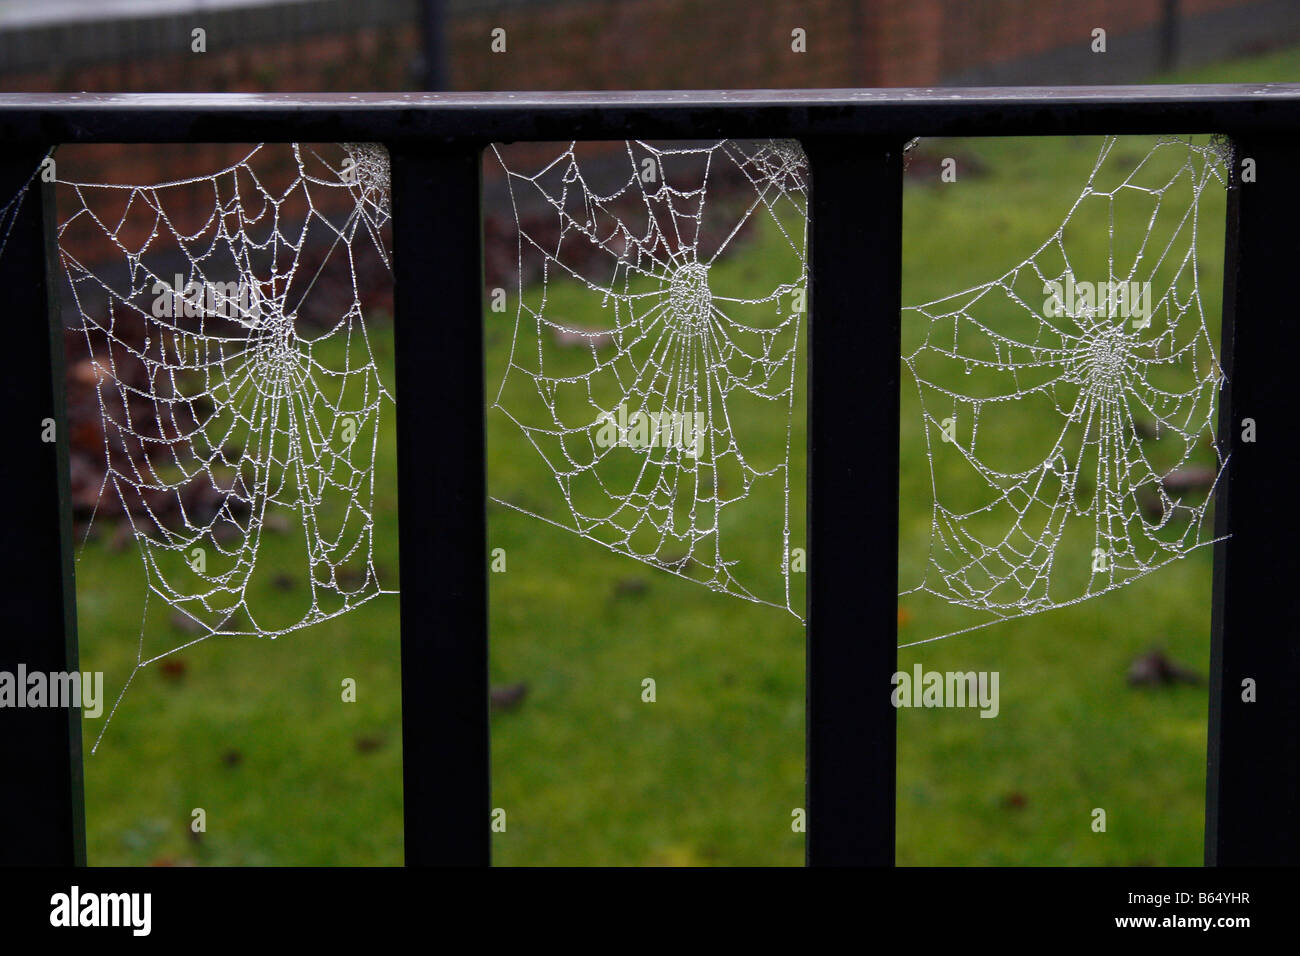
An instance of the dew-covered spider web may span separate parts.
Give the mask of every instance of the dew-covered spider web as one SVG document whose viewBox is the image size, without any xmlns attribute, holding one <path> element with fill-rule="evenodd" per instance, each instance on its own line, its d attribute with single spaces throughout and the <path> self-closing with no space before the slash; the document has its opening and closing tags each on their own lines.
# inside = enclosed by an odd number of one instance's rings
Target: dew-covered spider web
<svg viewBox="0 0 1300 956">
<path fill-rule="evenodd" d="M 237 162 L 210 175 L 148 186 L 60 181 L 59 250 L 66 279 L 62 295 L 79 317 L 87 357 L 72 372 L 88 379 L 98 405 L 104 468 L 94 511 L 119 511 L 144 564 L 148 601 L 161 601 L 180 616 L 185 636 L 142 625 L 136 662 L 122 696 L 140 669 L 183 648 L 219 635 L 275 638 L 345 613 L 385 592 L 375 567 L 375 465 L 380 423 L 393 399 L 380 378 L 364 311 L 358 263 L 385 273 L 389 260 L 384 229 L 389 218 L 388 155 L 378 146 L 346 144 L 340 147 L 258 146 Z M 282 582 L 288 571 L 307 583 L 290 594 Z M 280 542 L 275 560 L 264 556 L 272 538 Z M 106 730 L 123 697 L 119 695 L 104 725 Z"/>
<path fill-rule="evenodd" d="M 1215 441 L 1218 395 L 1224 381 L 1202 300 L 1197 252 L 1200 207 L 1207 190 L 1224 190 L 1226 171 L 1222 146 L 1163 140 L 1138 161 L 1121 158 L 1114 138 L 1106 140 L 1086 184 L 1059 228 L 1029 258 L 990 282 L 904 311 L 905 362 L 922 409 L 933 501 L 928 557 L 920 584 L 902 594 L 924 592 L 985 614 L 982 623 L 926 639 L 935 640 L 1002 620 L 1079 602 L 1120 587 L 1215 540 L 1208 510 L 1226 459 Z"/>
<path fill-rule="evenodd" d="M 358 280 L 359 255 L 389 265 L 387 155 L 378 147 L 343 145 L 334 153 L 294 145 L 287 179 L 261 175 L 265 146 L 211 175 L 149 186 L 60 181 L 63 296 L 78 320 L 89 358 L 72 371 L 91 380 L 105 464 L 95 509 L 117 508 L 144 563 L 149 599 L 176 610 L 193 626 L 184 639 L 142 628 L 133 674 L 162 657 L 214 636 L 276 637 L 347 612 L 384 592 L 374 562 L 374 482 L 379 423 L 392 397 L 380 380 Z M 509 355 L 488 405 L 531 445 L 551 484 L 493 500 L 723 593 L 801 613 L 792 593 L 792 468 L 807 280 L 808 168 L 793 142 L 718 142 L 666 145 L 632 141 L 596 150 L 574 142 L 545 154 L 497 147 L 512 249 L 503 272 L 514 295 L 501 319 Z M 1062 224 L 1025 260 L 994 280 L 904 311 L 904 366 L 919 405 L 933 502 L 923 575 L 904 595 L 926 593 L 984 618 L 929 640 L 1100 596 L 1213 542 L 1210 503 L 1228 460 L 1214 440 L 1222 374 L 1201 295 L 1197 255 L 1201 203 L 1226 185 L 1223 148 L 1167 139 L 1134 159 L 1109 138 Z M 267 535 L 291 537 L 309 587 L 299 607 L 260 602 Z M 96 242 L 112 254 L 84 262 L 81 251 Z M 0 214 L 1 241 L 18 197 Z"/>
<path fill-rule="evenodd" d="M 573 143 L 543 153 L 494 148 L 509 202 L 514 302 L 509 359 L 490 400 L 491 411 L 506 416 L 544 461 L 559 499 L 493 500 L 577 533 L 588 540 L 727 594 L 799 612 L 791 598 L 790 461 L 797 353 L 806 288 L 807 162 L 799 145 L 785 141 L 658 144 L 630 140 L 615 147 Z M 763 270 L 746 269 L 736 250 L 753 243 L 762 249 Z M 738 546 L 735 532 L 758 524 L 762 544 Z"/>
</svg>

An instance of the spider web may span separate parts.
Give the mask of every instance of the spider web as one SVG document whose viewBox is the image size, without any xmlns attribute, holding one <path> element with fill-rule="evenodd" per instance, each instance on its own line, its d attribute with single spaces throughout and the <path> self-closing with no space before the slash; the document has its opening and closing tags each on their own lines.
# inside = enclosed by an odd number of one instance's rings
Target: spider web
<svg viewBox="0 0 1300 956">
<path fill-rule="evenodd" d="M 1128 172 L 1110 137 L 1063 223 L 1032 256 L 995 280 L 904 311 L 904 328 L 920 329 L 920 344 L 903 358 L 921 403 L 933 500 L 928 559 L 918 590 L 993 616 L 985 622 L 925 640 L 936 640 L 1002 620 L 1076 603 L 1125 585 L 1214 541 L 1209 509 L 1226 460 L 1215 441 L 1217 398 L 1224 379 L 1206 322 L 1197 266 L 1198 212 L 1205 188 L 1225 185 L 1223 148 L 1162 140 Z M 1106 229 L 1105 258 L 1099 259 L 1078 239 Z M 1029 421 L 1052 423 L 1042 444 L 1024 438 Z M 1123 281 L 1129 291 L 1129 310 L 1117 293 L 1103 298 L 1101 286 Z M 1142 309 L 1130 283 L 1149 283 L 1149 309 Z M 1080 282 L 1093 282 L 1097 295 L 1068 295 Z"/>
<path fill-rule="evenodd" d="M 272 639 L 345 613 L 383 593 L 374 562 L 375 460 L 381 414 L 392 398 L 379 377 L 358 290 L 357 254 L 366 245 L 388 267 L 383 230 L 389 216 L 387 153 L 377 146 L 345 144 L 331 163 L 315 149 L 293 144 L 288 182 L 271 186 L 259 168 L 284 159 L 262 145 L 213 175 L 147 186 L 60 182 L 73 207 L 56 229 L 67 287 L 84 333 L 102 429 L 105 470 L 96 514 L 107 496 L 119 506 L 144 563 L 148 599 L 157 598 L 181 614 L 192 636 L 179 643 L 141 631 L 136 662 L 101 730 L 96 748 L 137 672 L 162 657 L 215 636 L 250 636 Z M 265 580 L 286 570 L 263 560 L 263 544 L 271 535 L 291 538 L 308 584 L 306 597 L 266 599 Z M 84 264 L 75 253 L 88 245 L 115 253 L 108 263 Z"/>
<path fill-rule="evenodd" d="M 563 502 L 554 516 L 496 496 L 493 500 L 664 570 L 734 596 L 795 611 L 790 596 L 790 454 L 796 354 L 802 316 L 798 302 L 806 287 L 807 163 L 796 142 L 714 142 L 667 146 L 627 140 L 613 156 L 572 143 L 526 172 L 500 147 L 493 150 L 505 175 L 513 217 L 517 300 L 509 358 L 490 409 L 508 417 L 547 464 Z M 761 230 L 779 237 L 772 267 L 759 277 L 740 277 L 721 263 L 744 238 Z M 745 522 L 770 522 L 775 507 L 783 516 L 759 553 L 742 556 L 729 535 Z M 755 432 L 781 422 L 778 440 Z"/>
<path fill-rule="evenodd" d="M 294 146 L 297 174 L 284 190 L 262 185 L 252 163 L 262 150 L 211 176 L 148 187 L 69 183 L 78 207 L 59 227 L 63 262 L 96 371 L 109 487 L 127 516 L 154 595 L 194 619 L 204 633 L 180 645 L 146 652 L 143 628 L 135 671 L 170 652 L 216 635 L 277 636 L 345 612 L 382 592 L 373 563 L 373 467 L 380 410 L 391 398 L 378 379 L 357 291 L 354 251 L 364 240 L 389 261 L 381 232 L 388 219 L 387 156 L 378 148 L 345 144 L 346 165 Z M 512 208 L 517 303 L 507 365 L 492 404 L 530 442 L 554 478 L 562 505 L 555 516 L 528 502 L 493 500 L 711 589 L 791 611 L 790 451 L 801 313 L 793 298 L 806 288 L 807 164 L 797 144 L 720 142 L 669 147 L 628 140 L 617 162 L 596 162 L 572 143 L 529 172 L 495 146 Z M 901 595 L 924 592 L 991 618 L 929 640 L 1097 597 L 1214 542 L 1209 507 L 1227 460 L 1213 438 L 1223 378 L 1201 300 L 1197 259 L 1200 202 L 1226 179 L 1222 146 L 1163 140 L 1133 166 L 1109 138 L 1062 224 L 1030 257 L 997 279 L 903 312 L 921 342 L 901 356 L 920 401 L 933 499 L 927 559 L 921 582 Z M 312 600 L 295 618 L 273 622 L 254 613 L 248 597 L 262 536 L 274 511 L 286 509 L 301 525 Z M 187 282 L 226 281 L 255 290 L 256 317 L 238 295 L 216 296 L 194 314 L 161 319 L 152 312 L 155 284 L 172 280 L 178 251 Z M 302 265 L 309 232 L 321 232 L 350 275 L 350 302 L 311 317 L 311 290 L 326 263 Z M 1150 284 L 1148 321 L 1113 313 L 1104 301 L 1062 303 L 1059 290 L 1088 282 Z M 781 238 L 782 262 L 759 276 L 727 274 L 726 256 L 758 221 Z M 733 548 L 734 535 L 766 488 L 784 514 L 770 550 L 758 555 Z M 117 248 L 117 267 L 91 271 L 69 251 L 63 237 L 87 224 Z M 210 191 L 211 213 L 192 229 L 167 214 L 170 191 L 197 186 Z M 780 421 L 784 438 L 775 451 L 749 439 L 755 421 Z M 1041 447 L 1020 438 L 1029 419 L 1054 423 Z M 347 215 L 326 215 L 315 195 L 347 194 Z M 686 424 L 679 437 L 656 442 L 655 426 L 675 415 Z M 344 445 L 333 438 L 343 420 L 355 421 L 360 438 Z M 1102 229 L 1107 238 L 1101 259 L 1080 236 Z M 213 562 L 200 574 L 186 560 L 196 546 Z M 114 216 L 102 213 L 104 192 L 118 197 Z M 316 357 L 333 342 L 335 362 Z"/>
</svg>

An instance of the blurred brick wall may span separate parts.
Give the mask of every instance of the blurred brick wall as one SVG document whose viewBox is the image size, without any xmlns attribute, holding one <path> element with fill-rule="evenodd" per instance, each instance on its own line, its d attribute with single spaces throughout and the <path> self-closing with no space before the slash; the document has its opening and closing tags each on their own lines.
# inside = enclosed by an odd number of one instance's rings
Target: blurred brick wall
<svg viewBox="0 0 1300 956">
<path fill-rule="evenodd" d="M 459 90 L 564 89 L 797 88 L 941 84 L 1003 64 L 1031 63 L 1022 82 L 1055 82 L 1044 57 L 1082 57 L 1096 82 L 1134 79 L 1154 67 L 1165 0 L 575 0 L 447 0 L 446 42 L 448 86 Z M 223 10 L 219 5 L 155 20 L 121 20 L 50 25 L 0 33 L 0 91 L 388 91 L 420 88 L 422 45 L 416 0 L 363 3 L 320 1 Z M 1242 42 L 1295 39 L 1300 17 L 1296 0 L 1178 0 L 1184 47 L 1206 33 L 1241 33 Z M 1113 49 L 1106 59 L 1090 55 L 1090 30 L 1105 27 Z M 190 30 L 199 25 L 208 31 L 208 52 L 190 53 Z M 490 52 L 490 32 L 498 26 L 507 31 L 507 52 Z M 807 53 L 791 51 L 791 30 L 806 30 Z"/>
<path fill-rule="evenodd" d="M 947 82 L 1129 82 L 1142 79 L 1161 64 L 1163 0 L 561 0 L 445 0 L 444 41 L 448 86 L 456 90 L 567 89 L 791 88 L 936 85 Z M 215 91 L 401 91 L 421 88 L 424 52 L 417 0 L 313 0 L 234 8 L 213 4 L 198 11 L 151 18 L 47 23 L 0 31 L 0 91 L 69 92 Z M 1300 0 L 1178 0 L 1179 38 L 1184 62 L 1300 37 Z M 247 150 L 219 145 L 162 146 L 63 147 L 57 157 L 61 179 L 114 183 L 151 183 L 224 167 Z M 1111 52 L 1102 58 L 1090 52 L 1091 30 L 1105 27 Z M 207 30 L 207 52 L 192 53 L 190 31 L 198 25 Z M 506 53 L 491 52 L 491 33 L 497 26 L 506 30 Z M 791 32 L 797 28 L 806 32 L 807 53 L 791 50 Z"/>
</svg>

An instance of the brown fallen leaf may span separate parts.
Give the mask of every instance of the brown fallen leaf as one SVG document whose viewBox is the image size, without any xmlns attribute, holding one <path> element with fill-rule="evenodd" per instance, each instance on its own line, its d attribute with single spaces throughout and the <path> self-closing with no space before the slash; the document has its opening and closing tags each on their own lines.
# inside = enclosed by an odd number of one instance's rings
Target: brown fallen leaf
<svg viewBox="0 0 1300 956">
<path fill-rule="evenodd" d="M 163 677 L 172 681 L 177 681 L 184 677 L 187 670 L 187 666 L 184 660 L 176 656 L 170 656 L 163 659 L 159 665 L 160 672 Z"/>
<path fill-rule="evenodd" d="M 1190 491 L 1207 490 L 1213 486 L 1217 476 L 1216 470 L 1205 466 L 1189 466 L 1171 471 L 1162 478 L 1162 484 L 1167 492 L 1174 494 L 1182 494 Z"/>
<path fill-rule="evenodd" d="M 513 684 L 499 686 L 490 688 L 490 702 L 492 709 L 503 711 L 512 711 L 517 709 L 527 695 L 528 687 L 526 681 Z"/>
<path fill-rule="evenodd" d="M 1162 649 L 1155 649 L 1135 659 L 1128 670 L 1128 683 L 1132 686 L 1172 685 L 1177 683 L 1200 684 L 1204 682 L 1204 678 L 1199 674 L 1170 660 Z"/>
<path fill-rule="evenodd" d="M 174 610 L 170 616 L 170 623 L 177 629 L 186 634 L 197 635 L 208 633 L 207 629 L 191 616 L 179 610 Z"/>
<path fill-rule="evenodd" d="M 616 597 L 624 597 L 644 594 L 648 589 L 648 585 L 644 579 L 638 577 L 622 578 L 615 582 L 614 593 Z"/>
</svg>

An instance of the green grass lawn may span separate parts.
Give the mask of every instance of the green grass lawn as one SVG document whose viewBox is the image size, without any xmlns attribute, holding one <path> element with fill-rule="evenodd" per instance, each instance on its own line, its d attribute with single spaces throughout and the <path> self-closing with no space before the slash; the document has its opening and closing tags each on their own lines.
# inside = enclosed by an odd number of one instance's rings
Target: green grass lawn
<svg viewBox="0 0 1300 956">
<path fill-rule="evenodd" d="M 711 592 L 507 508 L 492 507 L 488 547 L 506 550 L 507 571 L 491 575 L 492 681 L 529 685 L 521 705 L 493 716 L 493 805 L 507 810 L 507 830 L 492 837 L 499 864 L 799 864 L 804 838 L 790 829 L 791 810 L 804 804 L 803 626 L 787 612 Z M 898 719 L 898 860 L 906 864 L 1197 864 L 1202 855 L 1206 702 L 1204 686 L 1130 690 L 1124 677 L 1132 657 L 1156 645 L 1200 672 L 1208 667 L 1210 553 L 1207 549 L 1100 599 L 900 652 L 900 669 L 1000 671 L 1001 714 L 989 721 L 968 710 L 902 710 Z M 151 666 L 138 673 L 97 754 L 85 759 L 89 857 L 93 864 L 393 864 L 402 861 L 401 753 L 397 599 L 387 595 L 345 616 L 277 640 L 213 639 L 179 653 L 183 672 Z M 1057 227 L 1096 158 L 1098 138 L 924 143 L 927 154 L 959 156 L 964 172 L 956 185 L 908 183 L 905 202 L 904 303 L 924 302 L 995 277 L 1029 255 Z M 76 571 L 83 669 L 105 670 L 110 699 L 130 673 L 140 632 L 144 582 L 135 549 L 113 549 L 108 525 L 82 551 Z M 495 413 L 488 418 L 490 493 L 546 514 L 557 514 L 558 491 L 548 469 L 511 423 Z M 922 568 L 930 504 L 919 412 L 903 391 L 900 583 L 908 587 Z M 379 445 L 376 561 L 388 587 L 397 581 L 395 447 L 391 408 Z M 1222 270 L 1222 199 L 1202 205 L 1201 282 L 1215 328 Z M 1295 76 L 1300 50 L 1178 76 L 1179 81 L 1261 81 Z M 718 267 L 734 283 L 761 282 L 780 250 L 772 230 L 761 231 Z M 900 642 L 959 627 L 967 611 L 906 598 L 900 602 Z M 726 529 L 742 558 L 758 561 L 782 526 L 776 513 Z M 513 316 L 485 313 L 489 389 L 494 393 L 506 361 Z M 275 567 L 295 568 L 295 545 L 286 535 L 267 541 L 263 558 Z M 755 430 L 754 446 L 772 454 L 784 437 L 784 420 L 774 416 Z M 382 376 L 392 383 L 391 322 L 374 322 Z M 795 514 L 803 513 L 802 453 L 793 462 Z M 1132 138 L 1119 147 L 1133 161 L 1145 154 L 1149 142 Z M 1107 833 L 1091 832 L 1091 811 L 1107 810 Z M 1025 441 L 1041 438 L 1050 423 L 1028 420 Z M 657 702 L 641 702 L 642 680 L 656 680 Z M 357 703 L 340 700 L 345 677 L 357 682 Z M 189 830 L 195 808 L 207 812 L 206 833 Z M 803 448 L 802 402 L 796 407 L 794 445 Z M 85 720 L 87 749 L 104 721 Z M 150 615 L 150 628 L 173 627 L 165 613 Z M 429 561 L 457 561 L 431 543 Z M 181 642 L 179 630 L 153 638 Z"/>
</svg>

